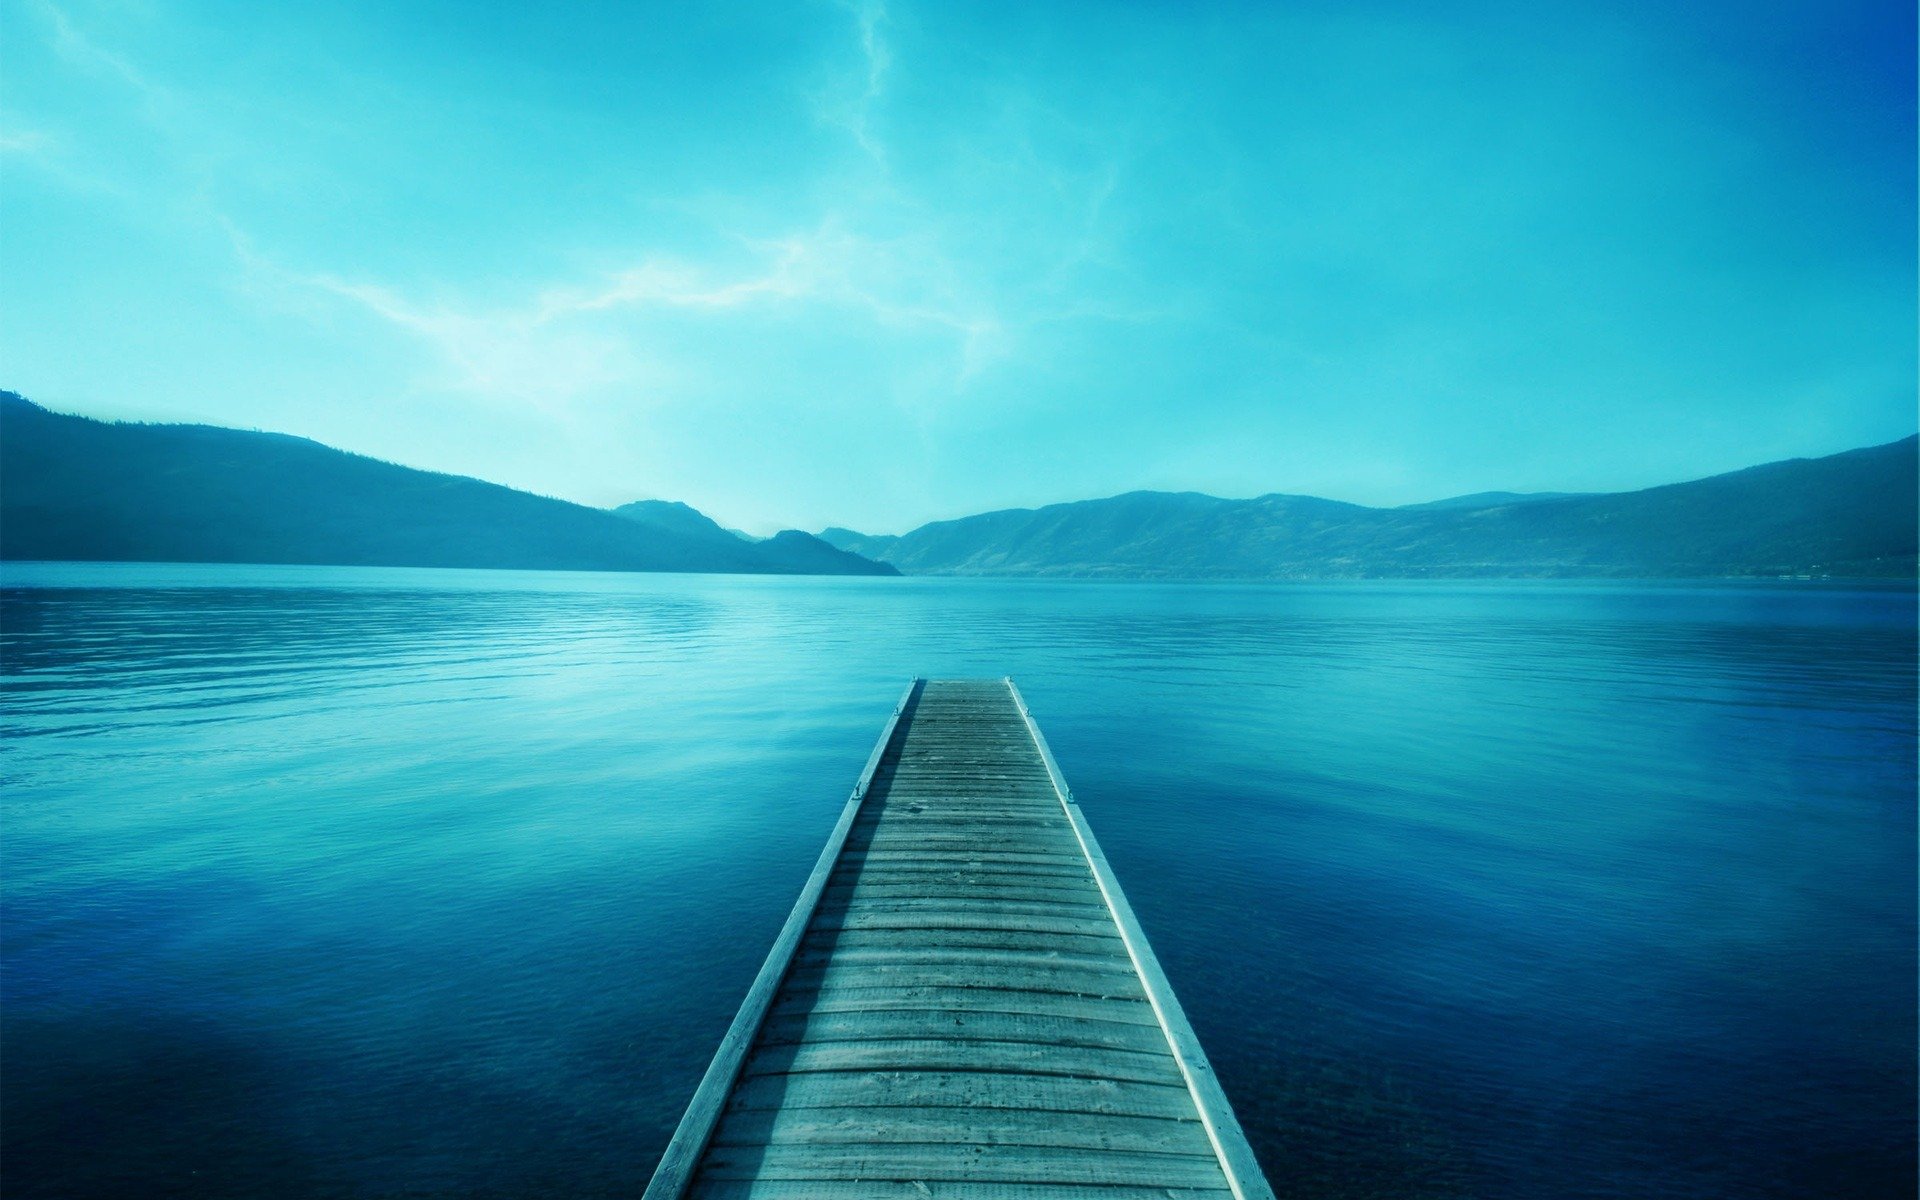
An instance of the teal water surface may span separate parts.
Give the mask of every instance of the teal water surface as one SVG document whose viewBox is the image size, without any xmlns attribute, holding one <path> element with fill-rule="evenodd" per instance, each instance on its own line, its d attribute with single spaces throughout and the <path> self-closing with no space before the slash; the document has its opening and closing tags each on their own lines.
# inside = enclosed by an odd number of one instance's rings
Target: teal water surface
<svg viewBox="0 0 1920 1200">
<path fill-rule="evenodd" d="M 644 1182 L 909 675 L 1014 675 L 1028 697 L 1282 1197 L 1727 1197 L 1912 1195 L 1915 1162 L 1915 598 L 1912 589 L 1572 584 L 1189 585 L 910 579 L 852 580 L 303 568 L 7 564 L 0 579 L 0 1172 L 8 1196 L 632 1196 Z"/>
</svg>

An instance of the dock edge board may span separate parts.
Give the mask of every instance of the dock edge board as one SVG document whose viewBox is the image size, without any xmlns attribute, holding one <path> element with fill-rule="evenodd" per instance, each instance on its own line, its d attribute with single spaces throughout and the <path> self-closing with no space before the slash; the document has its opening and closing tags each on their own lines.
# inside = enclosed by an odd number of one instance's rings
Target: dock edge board
<svg viewBox="0 0 1920 1200">
<path fill-rule="evenodd" d="M 1105 855 L 1068 787 L 1046 740 L 1012 677 L 1003 680 L 1040 754 L 1052 784 L 1096 880 L 1175 1057 L 1236 1200 L 1275 1200 L 1274 1193 L 1255 1157 L 1241 1127 Z"/>
<path fill-rule="evenodd" d="M 672 1200 L 683 1195 L 708 1145 L 754 1041 L 809 924 L 845 842 L 904 713 L 926 681 L 916 676 L 909 684 L 887 722 L 806 883 L 691 1100 L 643 1195 L 643 1200 Z"/>
</svg>

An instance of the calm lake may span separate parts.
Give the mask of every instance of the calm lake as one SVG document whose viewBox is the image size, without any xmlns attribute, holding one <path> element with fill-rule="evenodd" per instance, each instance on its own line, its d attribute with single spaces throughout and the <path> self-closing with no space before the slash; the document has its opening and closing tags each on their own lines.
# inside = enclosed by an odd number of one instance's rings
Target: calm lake
<svg viewBox="0 0 1920 1200">
<path fill-rule="evenodd" d="M 1915 592 L 1818 586 L 1515 584 L 1189 585 L 910 579 L 789 579 L 309 568 L 6 564 L 0 594 L 0 1065 L 7 1196 L 637 1196 L 909 676 L 1013 675 L 1034 708 L 1281 1197 L 1776 1197 L 1912 1195 L 1915 1164 Z"/>
</svg>

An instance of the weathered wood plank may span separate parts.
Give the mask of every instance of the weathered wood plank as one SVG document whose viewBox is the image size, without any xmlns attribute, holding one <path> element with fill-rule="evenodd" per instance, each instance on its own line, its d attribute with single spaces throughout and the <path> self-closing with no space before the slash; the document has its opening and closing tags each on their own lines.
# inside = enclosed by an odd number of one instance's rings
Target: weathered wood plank
<svg viewBox="0 0 1920 1200">
<path fill-rule="evenodd" d="M 962 829 L 912 829 L 893 824 L 865 831 L 854 844 L 857 850 L 870 853 L 877 850 L 904 849 L 919 853 L 965 851 L 979 853 L 998 851 L 1028 854 L 1050 852 L 1066 855 L 1074 853 L 1077 847 L 1071 828 L 1060 826 L 1019 832 L 998 830 L 991 827 L 969 831 Z"/>
<path fill-rule="evenodd" d="M 915 849 L 873 850 L 850 846 L 842 853 L 842 866 L 856 866 L 870 862 L 934 866 L 952 863 L 989 866 L 1023 866 L 1079 873 L 1088 872 L 1087 862 L 1076 846 L 1065 850 L 999 850 L 990 852 L 969 846 L 935 850 L 923 848 Z"/>
<path fill-rule="evenodd" d="M 1131 963 L 1122 955 L 1076 952 L 1060 948 L 1024 949 L 970 947 L 927 948 L 869 947 L 854 949 L 837 946 L 809 949 L 803 946 L 793 959 L 794 971 L 831 968 L 846 972 L 906 967 L 949 968 L 973 973 L 981 980 L 1035 971 L 1051 972 L 1066 971 L 1132 976 Z"/>
<path fill-rule="evenodd" d="M 948 769 L 916 768 L 909 765 L 900 770 L 884 772 L 877 777 L 877 785 L 887 787 L 889 797 L 896 799 L 927 795 L 971 795 L 999 797 L 1009 793 L 1043 800 L 1051 794 L 1050 781 L 1043 770 L 1013 774 L 997 774 L 985 769 L 952 768 Z"/>
<path fill-rule="evenodd" d="M 1155 1026 L 1088 1019 L 1081 1015 L 1049 1016 L 957 1009 L 850 1012 L 812 1012 L 802 1015 L 772 1014 L 762 1029 L 761 1045 L 782 1045 L 809 1042 L 862 1041 L 915 1038 L 937 1030 L 944 1037 L 956 1040 L 1020 1041 L 1164 1054 L 1170 1052 L 1164 1034 Z"/>
<path fill-rule="evenodd" d="M 978 1072 L 895 1071 L 766 1076 L 741 1080 L 730 1108 L 745 1111 L 773 1108 L 832 1108 L 881 1104 L 906 1108 L 945 1107 L 962 1111 L 1002 1109 L 1029 1111 L 1102 1113 L 1137 1117 L 1190 1118 L 1194 1114 L 1190 1093 L 1176 1084 L 1146 1084 L 1051 1075 L 989 1074 Z"/>
<path fill-rule="evenodd" d="M 1002 835 L 1017 835 L 1029 829 L 1070 831 L 1066 820 L 1058 811 L 1048 812 L 1025 806 L 1015 808 L 1000 804 L 990 806 L 963 799 L 929 797 L 879 813 L 869 814 L 856 828 L 863 832 L 878 831 L 883 824 L 889 830 L 950 834 L 957 830 L 977 835 L 985 825 Z"/>
<path fill-rule="evenodd" d="M 957 771 L 950 776 L 931 776 L 924 774 L 900 774 L 891 781 L 875 785 L 885 787 L 890 801 L 897 804 L 919 803 L 925 800 L 968 800 L 988 806 L 1041 807 L 1050 799 L 1051 790 L 1045 777 L 996 780 L 982 780 L 971 774 Z"/>
<path fill-rule="evenodd" d="M 961 859 L 936 860 L 914 857 L 893 857 L 882 860 L 877 858 L 837 871 L 828 881 L 834 885 L 849 884 L 868 879 L 878 882 L 932 882 L 944 880 L 979 881 L 1003 880 L 1016 885 L 1087 888 L 1096 896 L 1101 895 L 1090 875 L 1037 869 L 1048 864 L 1016 863 L 999 866 L 987 861 L 973 867 Z"/>
<path fill-rule="evenodd" d="M 1045 893 L 1045 898 L 1078 899 L 1089 896 L 1100 901 L 1102 895 L 1091 877 L 942 870 L 916 871 L 893 871 L 878 869 L 866 872 L 837 873 L 829 878 L 828 887 L 873 897 L 891 889 L 910 895 L 917 889 L 938 889 L 956 894 L 1003 894 L 1010 891 Z"/>
<path fill-rule="evenodd" d="M 1017 921 L 1079 918 L 1098 926 L 1106 909 L 1096 904 L 1083 902 L 1007 900 L 988 898 L 963 899 L 951 897 L 888 897 L 864 899 L 849 899 L 842 897 L 821 905 L 821 915 L 850 923 L 861 917 L 921 915 L 971 919 L 986 922 L 998 920 Z"/>
<path fill-rule="evenodd" d="M 1115 1150 L 1207 1156 L 1212 1152 L 1204 1126 L 1195 1118 L 1178 1119 L 1039 1110 L 983 1109 L 966 1115 L 968 1137 L 977 1143 L 1070 1149 Z M 891 1143 L 935 1143 L 953 1137 L 956 1113 L 952 1107 L 919 1108 L 886 1107 L 784 1108 L 732 1113 L 714 1144 L 744 1146 L 809 1144 L 872 1145 Z"/>
<path fill-rule="evenodd" d="M 1228 1200 L 1233 1194 L 1224 1188 L 1204 1189 L 1120 1185 L 1061 1185 L 968 1181 L 913 1181 L 869 1180 L 857 1181 L 715 1180 L 702 1182 L 697 1194 L 704 1200 Z"/>
<path fill-rule="evenodd" d="M 969 903 L 985 899 L 993 901 L 1104 907 L 1101 895 L 1091 882 L 1074 881 L 1065 886 L 1047 886 L 1028 883 L 943 879 L 903 884 L 881 880 L 856 879 L 845 881 L 830 881 L 822 896 L 824 904 L 843 904 L 897 900 L 950 900 Z"/>
<path fill-rule="evenodd" d="M 1128 996 L 1144 994 L 1136 976 L 1117 969 L 1103 970 L 1074 967 L 1051 967 L 1039 964 L 985 968 L 963 963 L 880 962 L 843 966 L 797 966 L 789 975 L 789 983 L 797 989 L 846 986 L 850 984 L 908 986 L 987 986 L 1099 996 Z"/>
<path fill-rule="evenodd" d="M 832 947 L 847 949 L 891 948 L 917 950 L 934 950 L 956 948 L 1046 951 L 1058 949 L 1074 952 L 1125 956 L 1124 941 L 1108 933 L 1073 934 L 1019 930 L 899 930 L 815 929 L 802 944 L 802 950 Z"/>
<path fill-rule="evenodd" d="M 938 881 L 1003 882 L 1014 885 L 1085 888 L 1098 894 L 1097 886 L 1090 873 L 1053 870 L 1039 870 L 1024 866 L 996 868 L 970 866 L 957 863 L 903 863 L 889 864 L 882 862 L 837 868 L 830 878 L 830 884 L 848 884 L 860 882 L 900 884 L 918 884 Z"/>
<path fill-rule="evenodd" d="M 876 823 L 857 826 L 849 842 L 856 851 L 865 851 L 872 840 L 889 838 L 931 848 L 944 841 L 958 841 L 961 848 L 976 848 L 987 838 L 1020 846 L 1019 853 L 1035 853 L 1051 849 L 1071 853 L 1074 845 L 1070 824 L 1051 815 L 1004 816 L 942 811 L 937 802 L 930 802 L 919 811 L 900 811 L 885 815 Z"/>
<path fill-rule="evenodd" d="M 1051 1045 L 1043 1043 L 923 1037 L 852 1042 L 829 1042 L 758 1046 L 743 1068 L 745 1076 L 901 1069 L 933 1071 L 990 1071 L 1096 1077 L 1125 1082 L 1154 1083 L 1170 1078 L 1170 1051 L 1154 1053 Z"/>
<path fill-rule="evenodd" d="M 1065 933 L 1103 933 L 1111 930 L 1111 923 L 1098 916 L 1082 914 L 1078 908 L 1066 915 L 1051 906 L 1044 911 L 1009 913 L 955 908 L 950 905 L 932 910 L 901 910 L 865 905 L 836 915 L 841 928 L 865 930 L 890 929 L 963 929 L 1021 931 L 1057 931 Z"/>
<path fill-rule="evenodd" d="M 788 989 L 772 1010 L 773 1016 L 817 1013 L 897 1011 L 901 1010 L 990 1012 L 1135 1023 L 1158 1028 L 1158 1019 L 1143 995 L 1092 997 L 1076 993 L 969 986 L 859 986 L 814 989 Z"/>
<path fill-rule="evenodd" d="M 1220 1166 L 1212 1155 L 1187 1155 L 1117 1151 L 1068 1151 L 1051 1148 L 945 1142 L 933 1144 L 844 1145 L 829 1144 L 755 1147 L 712 1146 L 702 1166 L 702 1178 L 735 1179 L 961 1181 L 1091 1184 L 1122 1181 L 1170 1186 L 1209 1186 L 1220 1182 Z"/>
</svg>

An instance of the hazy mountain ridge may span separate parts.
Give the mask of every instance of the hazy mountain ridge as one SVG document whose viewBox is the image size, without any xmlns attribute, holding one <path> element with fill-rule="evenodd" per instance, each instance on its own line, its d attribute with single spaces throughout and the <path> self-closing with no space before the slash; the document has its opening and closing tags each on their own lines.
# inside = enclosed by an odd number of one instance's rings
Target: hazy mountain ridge
<svg viewBox="0 0 1920 1200">
<path fill-rule="evenodd" d="M 811 534 L 798 530 L 783 530 L 768 538 L 757 539 L 724 527 L 683 502 L 644 499 L 610 510 L 619 517 L 675 534 L 710 539 L 727 539 L 750 548 L 751 552 L 793 573 L 830 574 L 898 573 L 894 571 L 875 572 L 876 562 L 835 546 Z"/>
<path fill-rule="evenodd" d="M 693 507 L 682 502 L 661 500 L 641 500 L 622 505 L 610 510 L 616 516 L 678 536 L 708 539 L 731 534 L 717 523 Z"/>
<path fill-rule="evenodd" d="M 745 543 L 684 505 L 676 520 L 632 518 L 465 477 L 417 470 L 341 451 L 300 437 L 207 426 L 111 423 L 51 412 L 11 392 L 0 391 L 0 558 L 126 561 L 240 562 L 495 568 L 764 573 L 896 574 L 893 570 L 810 539 Z"/>
<path fill-rule="evenodd" d="M 1104 499 L 994 512 L 929 524 L 899 536 L 871 536 L 834 528 L 820 535 L 837 546 L 889 562 L 909 573 L 1041 575 L 1142 578 L 1663 578 L 1804 575 L 1911 578 L 1916 564 L 1916 437 L 1821 458 L 1785 460 L 1709 478 L 1625 493 L 1527 495 L 1487 493 L 1389 510 L 1283 493 L 1234 501 L 1192 493 L 1137 492 Z"/>
</svg>

